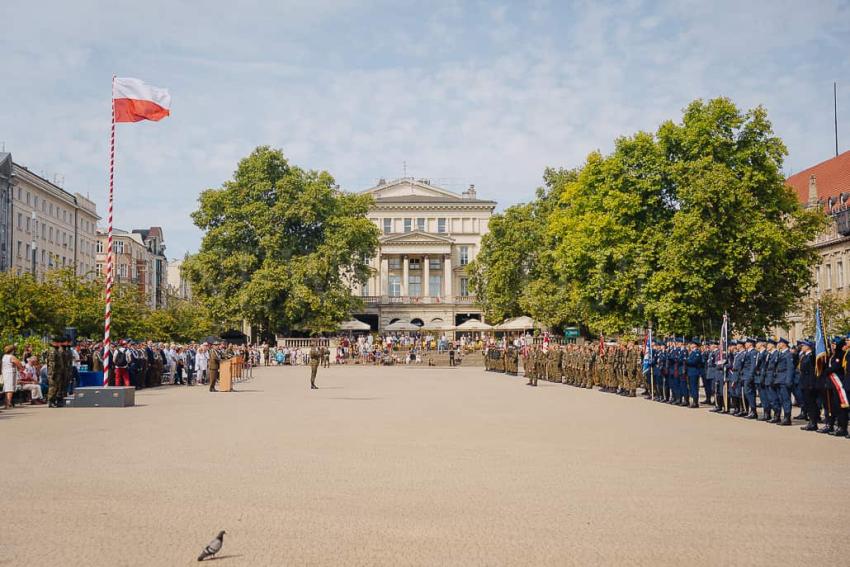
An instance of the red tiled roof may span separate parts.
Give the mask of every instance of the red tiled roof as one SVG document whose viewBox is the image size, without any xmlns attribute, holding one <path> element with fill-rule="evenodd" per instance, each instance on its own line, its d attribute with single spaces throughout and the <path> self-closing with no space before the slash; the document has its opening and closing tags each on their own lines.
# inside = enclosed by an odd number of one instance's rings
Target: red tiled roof
<svg viewBox="0 0 850 567">
<path fill-rule="evenodd" d="M 846 151 L 837 156 L 790 176 L 786 181 L 796 192 L 801 203 L 807 204 L 809 196 L 809 182 L 811 175 L 815 176 L 818 198 L 825 203 L 829 197 L 838 198 L 842 192 L 850 193 L 850 151 Z"/>
</svg>

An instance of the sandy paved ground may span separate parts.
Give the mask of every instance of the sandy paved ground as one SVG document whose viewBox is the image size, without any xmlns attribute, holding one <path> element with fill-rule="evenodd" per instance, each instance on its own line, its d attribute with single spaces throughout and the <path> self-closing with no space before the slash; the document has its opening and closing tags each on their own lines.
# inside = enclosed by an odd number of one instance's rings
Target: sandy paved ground
<svg viewBox="0 0 850 567">
<path fill-rule="evenodd" d="M 848 564 L 850 505 L 850 441 L 759 423 L 546 383 L 533 390 L 520 379 L 473 369 L 435 370 L 349 367 L 320 371 L 320 391 L 308 391 L 305 368 L 263 369 L 237 393 L 212 395 L 201 388 L 172 387 L 138 393 L 138 407 L 123 409 L 19 409 L 0 413 L 2 499 L 0 541 L 0 565 L 189 565 L 217 529 L 229 531 L 218 565 L 749 565 Z"/>
</svg>

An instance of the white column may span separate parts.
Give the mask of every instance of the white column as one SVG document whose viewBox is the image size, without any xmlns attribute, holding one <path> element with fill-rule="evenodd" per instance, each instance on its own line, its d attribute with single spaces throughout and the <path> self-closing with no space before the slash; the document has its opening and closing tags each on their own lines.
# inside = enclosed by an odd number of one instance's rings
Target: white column
<svg viewBox="0 0 850 567">
<path fill-rule="evenodd" d="M 388 295 L 388 276 L 389 272 L 388 265 L 388 259 L 385 255 L 381 255 L 380 262 L 380 290 L 379 295 L 384 296 Z"/>
<path fill-rule="evenodd" d="M 408 296 L 408 269 L 409 271 L 408 262 L 408 256 L 404 255 L 402 258 L 402 266 L 403 274 L 402 272 L 401 293 L 402 296 Z"/>
<path fill-rule="evenodd" d="M 423 280 L 422 284 L 423 288 L 422 297 L 430 297 L 429 279 L 430 273 L 429 262 L 429 258 L 427 255 L 422 257 L 423 266 L 422 270 L 423 276 Z"/>
<path fill-rule="evenodd" d="M 448 253 L 445 258 L 444 266 L 445 292 L 447 297 L 447 301 L 453 301 L 452 278 L 452 260 L 451 253 Z"/>
</svg>

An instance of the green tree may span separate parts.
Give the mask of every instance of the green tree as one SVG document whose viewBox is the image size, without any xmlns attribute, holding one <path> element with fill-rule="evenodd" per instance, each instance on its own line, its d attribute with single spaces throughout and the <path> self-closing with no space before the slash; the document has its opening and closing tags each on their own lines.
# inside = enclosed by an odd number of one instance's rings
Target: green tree
<svg viewBox="0 0 850 567">
<path fill-rule="evenodd" d="M 40 335 L 57 333 L 63 329 L 65 321 L 62 316 L 59 291 L 56 286 L 39 282 L 29 274 L 19 276 L 6 272 L 0 272 L 0 336 L 11 337 L 27 332 Z"/>
<path fill-rule="evenodd" d="M 204 191 L 192 219 L 205 233 L 199 252 L 186 261 L 184 269 L 198 298 L 219 321 L 236 325 L 243 318 L 272 330 L 285 332 L 295 328 L 316 332 L 332 329 L 361 304 L 351 293 L 351 283 L 364 283 L 370 274 L 368 259 L 374 255 L 380 231 L 365 217 L 372 199 L 367 196 L 347 194 L 338 189 L 332 176 L 326 172 L 308 171 L 289 164 L 281 151 L 264 146 L 258 148 L 238 164 L 234 177 L 220 188 Z"/>
</svg>

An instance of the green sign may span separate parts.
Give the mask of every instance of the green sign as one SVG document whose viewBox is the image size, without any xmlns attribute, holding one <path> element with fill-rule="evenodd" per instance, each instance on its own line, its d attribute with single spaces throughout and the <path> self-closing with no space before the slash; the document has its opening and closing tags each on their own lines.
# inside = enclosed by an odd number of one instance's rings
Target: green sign
<svg viewBox="0 0 850 567">
<path fill-rule="evenodd" d="M 579 329 L 578 327 L 568 327 L 564 329 L 564 334 L 565 338 L 576 338 L 580 336 Z"/>
</svg>

